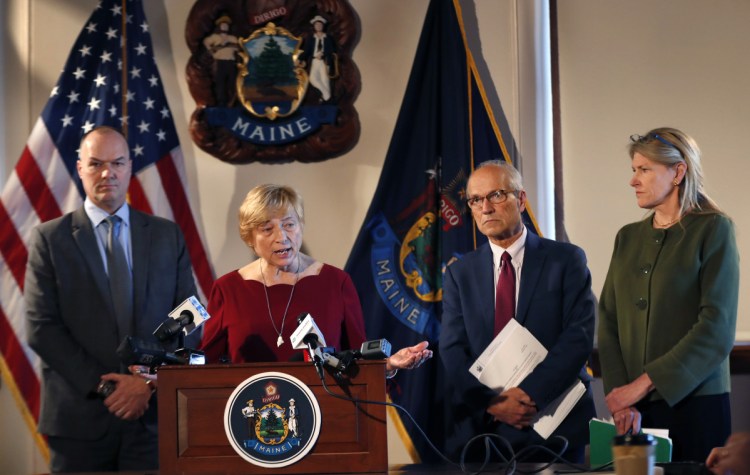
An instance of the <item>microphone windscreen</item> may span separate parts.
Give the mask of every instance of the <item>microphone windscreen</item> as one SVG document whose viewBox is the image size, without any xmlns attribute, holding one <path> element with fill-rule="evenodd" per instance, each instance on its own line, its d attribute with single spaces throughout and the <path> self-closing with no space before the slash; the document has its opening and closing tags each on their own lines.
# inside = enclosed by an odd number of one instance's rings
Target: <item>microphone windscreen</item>
<svg viewBox="0 0 750 475">
<path fill-rule="evenodd" d="M 210 316 L 204 307 L 195 296 L 191 296 L 170 312 L 169 317 L 178 320 L 188 311 L 192 317 L 192 322 L 188 322 L 183 329 L 185 335 L 188 335 L 210 318 Z"/>
<path fill-rule="evenodd" d="M 186 309 L 181 311 L 179 316 L 178 319 L 183 325 L 188 325 L 194 322 L 194 316 L 192 311 Z"/>
</svg>

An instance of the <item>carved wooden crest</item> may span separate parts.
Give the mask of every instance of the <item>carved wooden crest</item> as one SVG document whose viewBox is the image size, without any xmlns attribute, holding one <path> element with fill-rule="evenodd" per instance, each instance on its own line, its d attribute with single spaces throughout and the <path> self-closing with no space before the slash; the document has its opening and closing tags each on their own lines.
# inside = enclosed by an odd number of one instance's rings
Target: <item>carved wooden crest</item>
<svg viewBox="0 0 750 475">
<path fill-rule="evenodd" d="M 190 131 L 193 139 L 200 148 L 221 160 L 233 163 L 281 163 L 293 161 L 314 162 L 338 156 L 350 150 L 358 141 L 360 126 L 354 103 L 360 91 L 360 74 L 352 59 L 352 51 L 359 37 L 358 20 L 347 0 L 197 0 L 190 12 L 186 26 L 186 40 L 191 53 L 186 72 L 190 92 L 197 105 L 191 117 Z"/>
</svg>

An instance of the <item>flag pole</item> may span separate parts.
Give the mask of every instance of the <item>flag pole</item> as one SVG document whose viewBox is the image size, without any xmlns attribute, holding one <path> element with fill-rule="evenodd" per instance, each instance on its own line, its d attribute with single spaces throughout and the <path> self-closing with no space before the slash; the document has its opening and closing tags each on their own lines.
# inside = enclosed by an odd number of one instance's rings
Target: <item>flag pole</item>
<svg viewBox="0 0 750 475">
<path fill-rule="evenodd" d="M 121 118 L 122 122 L 121 126 L 122 132 L 125 138 L 128 139 L 127 108 L 127 91 L 128 87 L 127 78 L 127 8 L 126 6 L 127 0 L 121 0 L 122 10 L 122 38 L 121 47 L 122 69 L 121 106 Z"/>
</svg>

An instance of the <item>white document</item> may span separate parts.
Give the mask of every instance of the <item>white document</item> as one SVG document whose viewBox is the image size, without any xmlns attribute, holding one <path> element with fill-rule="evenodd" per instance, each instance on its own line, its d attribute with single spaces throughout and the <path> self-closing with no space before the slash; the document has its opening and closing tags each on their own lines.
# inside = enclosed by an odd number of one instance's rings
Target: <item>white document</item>
<svg viewBox="0 0 750 475">
<path fill-rule="evenodd" d="M 499 393 L 507 388 L 515 387 L 546 357 L 547 351 L 541 343 L 524 327 L 518 323 L 515 319 L 511 319 L 485 350 L 471 366 L 470 371 L 481 383 Z"/>
<path fill-rule="evenodd" d="M 549 437 L 571 411 L 586 391 L 584 384 L 579 379 L 555 400 L 546 407 L 542 412 L 538 413 L 532 425 L 533 429 L 541 436 L 545 439 Z"/>
<path fill-rule="evenodd" d="M 511 319 L 501 332 L 495 337 L 491 343 L 472 365 L 469 370 L 481 383 L 499 393 L 509 388 L 518 386 L 523 380 L 547 355 L 547 350 L 527 329 L 518 323 L 515 319 Z M 539 435 L 546 439 L 551 435 L 572 409 L 586 391 L 582 382 L 578 380 L 572 386 L 546 407 L 544 411 L 539 413 L 533 422 L 532 426 Z"/>
</svg>

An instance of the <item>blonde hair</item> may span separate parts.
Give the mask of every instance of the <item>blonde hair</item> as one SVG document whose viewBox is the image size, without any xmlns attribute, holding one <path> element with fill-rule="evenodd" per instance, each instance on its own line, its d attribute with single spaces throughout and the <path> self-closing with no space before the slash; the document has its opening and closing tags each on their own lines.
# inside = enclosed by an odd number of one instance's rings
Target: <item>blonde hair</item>
<svg viewBox="0 0 750 475">
<path fill-rule="evenodd" d="M 238 218 L 240 237 L 252 249 L 252 240 L 255 229 L 276 215 L 280 214 L 293 209 L 297 215 L 301 226 L 305 225 L 302 196 L 290 187 L 271 184 L 263 184 L 255 187 L 248 192 L 243 202 L 239 207 Z"/>
<path fill-rule="evenodd" d="M 723 213 L 715 202 L 704 192 L 704 177 L 701 164 L 701 152 L 696 142 L 692 137 L 677 129 L 666 127 L 662 127 L 651 130 L 644 136 L 631 136 L 631 142 L 628 148 L 631 159 L 638 153 L 655 162 L 670 167 L 684 162 L 686 169 L 685 176 L 679 184 L 678 196 L 681 215 L 688 212 L 703 213 Z"/>
</svg>

